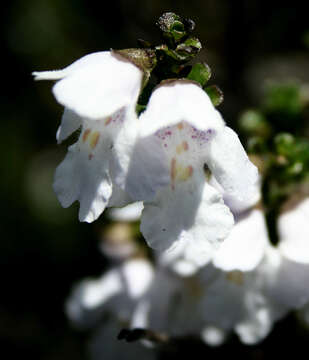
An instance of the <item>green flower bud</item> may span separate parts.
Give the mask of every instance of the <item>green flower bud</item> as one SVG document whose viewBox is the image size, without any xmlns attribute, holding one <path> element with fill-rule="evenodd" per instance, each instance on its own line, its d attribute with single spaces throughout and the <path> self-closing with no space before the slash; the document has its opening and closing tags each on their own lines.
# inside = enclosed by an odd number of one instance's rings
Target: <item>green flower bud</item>
<svg viewBox="0 0 309 360">
<path fill-rule="evenodd" d="M 157 25 L 160 29 L 164 38 L 172 44 L 177 44 L 183 39 L 188 36 L 188 34 L 195 28 L 195 23 L 190 19 L 185 19 L 171 12 L 167 12 L 162 15 L 158 20 Z"/>
</svg>

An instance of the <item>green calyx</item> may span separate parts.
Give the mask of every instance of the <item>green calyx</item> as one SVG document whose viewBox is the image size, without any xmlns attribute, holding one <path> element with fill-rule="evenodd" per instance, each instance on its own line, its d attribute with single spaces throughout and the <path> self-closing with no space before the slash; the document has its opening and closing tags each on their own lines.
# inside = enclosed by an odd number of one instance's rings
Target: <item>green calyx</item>
<svg viewBox="0 0 309 360">
<path fill-rule="evenodd" d="M 157 64 L 157 60 L 156 55 L 154 50 L 150 49 L 146 49 L 130 48 L 132 49 L 113 50 L 113 54 L 118 55 L 124 58 L 132 63 L 142 70 L 144 75 L 142 88 L 144 88 L 147 84 L 153 70 Z"/>
</svg>

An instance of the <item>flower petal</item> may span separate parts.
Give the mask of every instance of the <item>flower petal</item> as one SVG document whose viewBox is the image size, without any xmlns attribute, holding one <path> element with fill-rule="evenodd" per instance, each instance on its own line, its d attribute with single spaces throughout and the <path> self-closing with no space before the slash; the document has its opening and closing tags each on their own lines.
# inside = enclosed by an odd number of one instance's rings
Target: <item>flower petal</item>
<svg viewBox="0 0 309 360">
<path fill-rule="evenodd" d="M 270 306 L 264 298 L 255 293 L 249 294 L 246 294 L 247 310 L 248 313 L 245 319 L 239 322 L 235 327 L 235 330 L 243 344 L 255 344 L 259 342 L 267 336 L 270 332 L 273 326 L 273 320 Z"/>
<path fill-rule="evenodd" d="M 309 197 L 307 197 L 293 209 L 284 213 L 278 217 L 278 232 L 280 240 L 279 246 L 280 250 L 285 257 L 296 262 L 305 263 L 309 264 L 309 225 L 308 221 L 309 217 Z"/>
<path fill-rule="evenodd" d="M 123 279 L 125 283 L 127 293 L 130 298 L 135 300 L 143 295 L 152 283 L 154 273 L 151 265 L 149 261 L 141 259 L 135 259 L 126 262 L 122 268 L 122 273 Z"/>
<path fill-rule="evenodd" d="M 259 180 L 253 186 L 252 196 L 244 199 L 240 199 L 225 191 L 221 185 L 217 181 L 214 176 L 211 176 L 209 183 L 217 189 L 222 195 L 225 203 L 230 209 L 234 215 L 239 215 L 246 212 L 260 201 L 261 197 L 261 179 L 259 176 Z"/>
<path fill-rule="evenodd" d="M 108 168 L 109 160 L 96 157 L 92 159 L 88 159 L 88 154 L 81 150 L 78 143 L 69 147 L 66 157 L 56 170 L 54 185 L 54 190 L 59 200 L 63 207 L 67 207 L 77 200 L 80 202 L 79 221 L 93 222 L 102 213 L 105 208 L 112 193 L 112 186 Z"/>
<path fill-rule="evenodd" d="M 252 211 L 244 215 L 239 218 L 228 236 L 218 250 L 214 255 L 213 264 L 217 267 L 225 271 L 230 271 L 234 270 L 247 271 L 253 270 L 261 261 L 264 256 L 266 247 L 268 243 L 268 235 L 265 220 L 262 211 L 258 210 L 252 210 Z"/>
<path fill-rule="evenodd" d="M 209 257 L 209 252 L 210 248 L 216 247 L 228 234 L 233 224 L 233 217 L 228 208 L 224 205 L 220 194 L 206 183 L 195 188 L 194 191 L 188 191 L 187 186 L 177 186 L 173 192 L 168 187 L 160 190 L 153 203 L 144 203 L 144 210 L 142 214 L 141 225 L 141 230 L 150 247 L 160 250 L 169 250 L 183 241 L 191 242 L 200 249 L 200 257 Z M 189 251 L 188 256 L 192 255 Z"/>
<path fill-rule="evenodd" d="M 104 311 L 113 309 L 113 299 L 124 291 L 124 286 L 118 269 L 112 269 L 97 279 L 88 279 L 84 280 L 74 288 L 71 295 L 66 303 L 66 312 L 71 321 L 76 325 L 83 328 L 91 326 L 98 321 L 102 312 L 102 306 L 106 309 Z"/>
<path fill-rule="evenodd" d="M 56 137 L 58 144 L 59 144 L 68 137 L 79 128 L 82 124 L 82 118 L 80 117 L 75 113 L 67 108 L 65 108 L 62 116 L 61 123 L 57 131 Z"/>
<path fill-rule="evenodd" d="M 33 72 L 32 74 L 35 78 L 36 81 L 45 80 L 57 80 L 62 79 L 67 76 L 68 76 L 76 71 L 80 70 L 84 67 L 89 67 L 87 66 L 96 65 L 100 61 L 105 61 L 109 59 L 110 55 L 110 51 L 105 51 L 103 52 L 98 52 L 86 55 L 72 63 L 72 64 L 60 70 L 45 71 Z"/>
<path fill-rule="evenodd" d="M 214 176 L 226 192 L 242 200 L 250 199 L 256 196 L 256 184 L 258 181 L 258 172 L 256 166 L 251 163 L 244 149 L 241 144 L 237 135 L 233 130 L 226 126 L 223 130 L 217 133 L 209 144 L 209 151 L 207 154 L 207 163 Z"/>
<path fill-rule="evenodd" d="M 118 168 L 117 175 L 114 176 L 115 182 L 121 186 L 124 186 L 124 190 L 136 201 L 143 200 L 143 201 L 152 200 L 160 187 L 167 185 L 170 181 L 169 168 L 165 153 L 162 148 L 158 138 L 151 136 L 137 140 L 133 148 L 129 149 L 127 132 L 122 138 L 119 137 L 115 146 L 115 152 L 117 152 L 117 160 L 118 164 L 114 167 Z"/>
<path fill-rule="evenodd" d="M 112 194 L 110 198 L 108 203 L 108 207 L 115 207 L 115 211 L 118 208 L 120 208 L 120 210 L 124 207 L 130 206 L 128 205 L 132 203 L 132 201 L 131 197 L 118 186 L 114 183 L 113 184 L 113 189 Z"/>
<path fill-rule="evenodd" d="M 296 262 L 286 258 L 285 256 L 281 256 L 280 262 L 273 274 L 271 279 L 268 279 L 266 290 L 269 297 L 277 304 L 288 309 L 297 309 L 305 305 L 309 300 L 309 264 L 304 264 Z"/>
<path fill-rule="evenodd" d="M 120 108 L 136 102 L 141 87 L 142 77 L 142 71 L 130 62 L 121 57 L 110 52 L 100 52 L 88 55 L 62 70 L 54 72 L 34 73 L 37 79 L 60 79 L 53 88 L 53 92 L 58 102 L 76 113 L 80 116 L 92 119 L 99 119 L 111 115 Z"/>
<path fill-rule="evenodd" d="M 143 202 L 135 202 L 133 203 L 128 205 L 120 208 L 119 207 L 110 209 L 108 212 L 110 218 L 115 221 L 122 221 L 126 222 L 137 221 L 140 219 L 143 208 Z"/>
<path fill-rule="evenodd" d="M 211 346 L 219 346 L 223 344 L 226 339 L 227 334 L 226 333 L 223 329 L 221 329 L 218 327 L 210 325 L 208 325 L 202 330 L 201 335 L 202 340 L 207 344 Z"/>
<path fill-rule="evenodd" d="M 146 137 L 165 127 L 174 125 L 182 121 L 186 122 L 200 130 L 204 130 L 211 128 L 215 130 L 223 128 L 224 122 L 219 112 L 215 109 L 206 93 L 195 83 L 184 80 L 176 80 L 176 81 L 165 83 L 155 89 L 151 96 L 145 112 L 143 112 L 140 118 L 142 123 L 141 136 Z"/>
</svg>

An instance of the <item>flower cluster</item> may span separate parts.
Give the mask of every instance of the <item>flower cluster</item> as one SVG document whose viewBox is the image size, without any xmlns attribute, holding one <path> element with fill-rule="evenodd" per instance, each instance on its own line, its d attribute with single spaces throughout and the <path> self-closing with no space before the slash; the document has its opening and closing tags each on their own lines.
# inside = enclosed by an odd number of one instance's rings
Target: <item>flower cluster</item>
<svg viewBox="0 0 309 360">
<path fill-rule="evenodd" d="M 81 328 L 96 328 L 90 347 L 93 359 L 102 358 L 102 346 L 105 358 L 154 358 L 153 352 L 136 342 L 131 346 L 123 342 L 116 342 L 116 334 L 123 329 L 119 336 L 129 341 L 140 340 L 144 343 L 166 344 L 178 337 L 194 335 L 210 345 L 219 345 L 232 333 L 236 333 L 242 343 L 255 344 L 267 336 L 276 321 L 293 309 L 301 309 L 308 320 L 309 307 L 308 188 L 299 184 L 307 184 L 309 167 L 308 142 L 288 134 L 271 135 L 276 132 L 260 113 L 249 112 L 242 118 L 242 127 L 251 143 L 257 165 L 262 163 L 260 176 L 256 166 L 250 161 L 235 132 L 227 125 L 215 107 L 222 99 L 222 95 L 215 86 L 205 87 L 211 72 L 206 64 L 197 64 L 187 69 L 184 65 L 202 48 L 199 40 L 189 35 L 195 24 L 168 12 L 158 22 L 167 43 L 156 47 L 100 52 L 88 55 L 59 71 L 34 72 L 35 80 L 54 80 L 53 95 L 65 109 L 56 136 L 59 144 L 74 133 L 80 134 L 77 142 L 70 146 L 66 156 L 55 172 L 54 190 L 64 208 L 76 201 L 80 202 L 79 221 L 93 222 L 105 211 L 117 223 L 105 228 L 101 250 L 115 264 L 98 279 L 89 279 L 76 286 L 66 305 L 66 311 L 72 323 Z M 156 250 L 151 256 L 136 240 L 130 225 L 139 220 L 141 234 L 149 246 Z M 269 230 L 269 213 L 277 215 L 272 218 L 275 237 Z M 149 82 L 151 71 L 155 72 L 157 87 Z"/>
<path fill-rule="evenodd" d="M 76 200 L 80 201 L 79 220 L 89 222 L 96 220 L 107 207 L 120 207 L 136 201 L 143 201 L 144 207 L 141 218 L 141 230 L 148 244 L 155 249 L 172 251 L 186 247 L 185 256 L 193 262 L 204 264 L 218 246 L 228 235 L 234 223 L 233 215 L 223 200 L 222 194 L 210 183 L 205 168 L 227 193 L 241 201 L 251 201 L 257 181 L 257 169 L 249 160 L 235 132 L 226 126 L 220 114 L 214 107 L 208 95 L 196 82 L 183 79 L 163 81 L 151 94 L 146 110 L 138 117 L 135 111 L 144 75 L 142 70 L 119 53 L 111 51 L 95 53 L 84 57 L 62 70 L 34 73 L 36 80 L 57 80 L 53 92 L 58 102 L 65 107 L 61 124 L 57 132 L 57 139 L 60 143 L 75 131 L 81 129 L 78 141 L 69 147 L 67 155 L 56 171 L 54 189 L 63 207 L 69 206 Z"/>
<path fill-rule="evenodd" d="M 271 244 L 268 233 L 263 210 L 259 204 L 260 194 L 257 187 L 255 200 L 245 203 L 228 196 L 228 202 L 236 219 L 236 223 L 227 239 L 205 266 L 198 268 L 180 251 L 169 253 L 158 253 L 153 262 L 142 255 L 133 239 L 113 241 L 114 250 L 112 258 L 116 261 L 114 266 L 100 278 L 85 280 L 75 288 L 67 303 L 67 312 L 72 323 L 80 327 L 95 328 L 90 347 L 93 360 L 107 355 L 104 344 L 108 343 L 112 349 L 111 358 L 125 356 L 137 356 L 142 350 L 144 358 L 152 358 L 153 352 L 137 343 L 130 347 L 123 341 L 120 349 L 115 336 L 122 328 L 141 329 L 149 329 L 156 334 L 159 339 L 175 339 L 190 335 L 197 336 L 208 345 L 215 346 L 222 344 L 234 331 L 244 344 L 256 344 L 265 338 L 271 331 L 275 322 L 285 316 L 290 310 L 303 308 L 306 320 L 308 316 L 309 291 L 308 230 L 308 196 L 298 202 L 290 201 L 284 205 L 277 223 L 280 240 L 277 246 Z M 120 213 L 109 213 L 116 220 L 115 227 L 130 222 L 133 214 L 140 215 L 140 204 L 125 211 L 125 207 Z M 131 251 L 124 256 L 115 257 L 116 253 L 123 254 L 122 248 L 128 248 L 129 243 Z M 111 251 L 102 246 L 102 251 L 110 257 Z M 107 233 L 102 244 L 111 243 Z M 299 228 L 303 229 L 300 236 L 296 236 Z M 110 334 L 113 328 L 114 337 Z"/>
</svg>

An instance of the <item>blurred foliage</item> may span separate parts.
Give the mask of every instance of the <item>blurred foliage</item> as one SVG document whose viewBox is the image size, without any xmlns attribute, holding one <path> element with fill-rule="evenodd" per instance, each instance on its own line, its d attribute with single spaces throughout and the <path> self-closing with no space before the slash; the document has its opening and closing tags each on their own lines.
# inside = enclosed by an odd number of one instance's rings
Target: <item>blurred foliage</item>
<svg viewBox="0 0 309 360">
<path fill-rule="evenodd" d="M 107 265 L 107 260 L 98 251 L 99 237 L 106 221 L 105 216 L 92 226 L 77 223 L 77 206 L 62 210 L 52 191 L 53 170 L 65 153 L 67 146 L 55 146 L 55 134 L 60 120 L 62 109 L 53 98 L 49 85 L 35 84 L 30 75 L 32 71 L 61 68 L 88 53 L 111 48 L 116 49 L 135 47 L 137 37 L 160 44 L 160 40 L 154 21 L 165 11 L 169 10 L 194 20 L 196 24 L 195 33 L 204 45 L 197 56 L 197 62 L 209 64 L 215 74 L 214 81 L 224 90 L 225 100 L 219 108 L 229 125 L 237 129 L 237 117 L 240 111 L 257 104 L 259 89 L 271 79 L 253 76 L 249 79 L 246 70 L 250 65 L 252 75 L 258 74 L 255 64 L 258 59 L 264 72 L 272 75 L 275 71 L 268 69 L 269 59 L 275 59 L 275 69 L 279 68 L 277 59 L 286 60 L 290 68 L 283 70 L 287 80 L 295 77 L 300 72 L 307 74 L 308 56 L 308 26 L 306 4 L 288 4 L 259 0 L 249 1 L 202 1 L 114 0 L 107 5 L 103 1 L 15 0 L 4 3 L 1 13 L 2 77 L 4 84 L 1 98 L 2 124 L 0 147 L 2 156 L 1 171 L 2 202 L 0 255 L 3 278 L 0 308 L 1 319 L 0 332 L 2 353 L 10 353 L 10 358 L 30 357 L 44 359 L 86 359 L 83 345 L 85 341 L 84 335 L 74 332 L 68 325 L 63 310 L 63 304 L 74 282 L 83 277 L 101 273 Z M 305 181 L 308 168 L 307 142 L 308 136 L 308 79 L 271 86 L 264 102 L 257 109 L 247 112 L 246 119 L 242 121 L 243 138 L 253 152 L 261 156 L 267 165 L 264 170 L 271 180 L 273 172 L 280 181 L 266 182 L 265 193 L 272 194 L 267 201 L 271 208 L 291 190 L 290 185 Z M 278 357 L 294 345 L 300 353 L 307 345 L 308 335 L 301 332 L 294 319 L 290 317 L 276 326 L 275 330 L 261 345 L 248 348 L 240 345 L 234 339 L 221 349 L 212 350 L 203 346 L 201 351 L 209 355 L 232 355 L 247 359 Z M 179 22 L 171 28 L 173 42 L 182 40 L 183 27 Z M 207 68 L 202 69 L 199 81 L 192 72 L 194 68 L 188 71 L 199 83 L 208 80 Z M 299 54 L 306 60 L 300 63 L 295 60 Z M 174 353 L 162 358 L 173 358 Z M 187 50 L 181 46 L 177 51 Z M 188 348 L 181 353 L 188 354 Z"/>
<path fill-rule="evenodd" d="M 239 118 L 239 126 L 247 141 L 248 150 L 255 158 L 260 166 L 262 177 L 263 201 L 266 212 L 271 239 L 275 244 L 278 240 L 276 232 L 276 220 L 281 207 L 284 201 L 298 193 L 303 193 L 303 197 L 309 195 L 309 149 L 308 116 L 309 98 L 303 94 L 307 91 L 307 86 L 298 82 L 283 81 L 275 83 L 268 83 L 265 89 L 265 95 L 259 108 L 245 111 Z"/>
</svg>

